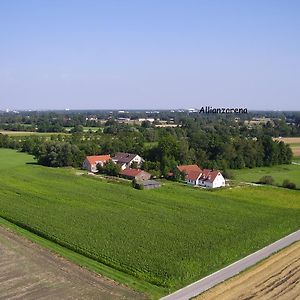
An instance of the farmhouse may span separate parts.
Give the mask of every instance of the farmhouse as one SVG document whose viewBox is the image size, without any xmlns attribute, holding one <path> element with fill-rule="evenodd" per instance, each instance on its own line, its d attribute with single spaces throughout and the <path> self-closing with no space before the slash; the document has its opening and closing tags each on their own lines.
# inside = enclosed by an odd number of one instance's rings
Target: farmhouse
<svg viewBox="0 0 300 300">
<path fill-rule="evenodd" d="M 202 169 L 200 168 L 196 165 L 182 165 L 177 167 L 179 171 L 184 172 L 186 175 L 186 182 L 191 185 L 200 186 L 208 188 L 215 188 L 225 186 L 225 180 L 219 170 Z"/>
<path fill-rule="evenodd" d="M 149 180 L 151 176 L 152 175 L 147 172 L 139 169 L 134 169 L 126 168 L 120 172 L 120 175 L 125 178 L 133 180 L 134 179 L 137 181 L 142 181 Z"/>
<path fill-rule="evenodd" d="M 96 156 L 87 156 L 83 163 L 82 168 L 87 170 L 90 172 L 94 172 L 92 173 L 98 172 L 97 167 L 98 163 L 99 164 L 102 166 L 109 160 L 111 159 L 110 155 L 100 155 Z"/>
<path fill-rule="evenodd" d="M 125 170 L 126 168 L 130 168 L 130 167 L 134 162 L 138 168 L 139 168 L 144 161 L 139 155 L 130 153 L 119 152 L 115 154 L 115 155 L 112 159 L 113 161 L 119 165 L 120 165 L 121 169 L 121 170 Z"/>
</svg>

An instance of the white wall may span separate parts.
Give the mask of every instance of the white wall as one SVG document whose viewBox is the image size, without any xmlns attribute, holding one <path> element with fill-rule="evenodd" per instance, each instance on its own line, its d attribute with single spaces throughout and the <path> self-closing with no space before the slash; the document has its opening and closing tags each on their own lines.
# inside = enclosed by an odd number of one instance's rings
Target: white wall
<svg viewBox="0 0 300 300">
<path fill-rule="evenodd" d="M 225 180 L 221 173 L 219 173 L 215 179 L 213 183 L 213 186 L 211 187 L 215 188 L 225 186 Z"/>
<path fill-rule="evenodd" d="M 130 165 L 134 162 L 136 162 L 138 165 L 139 166 L 145 161 L 138 155 L 136 155 L 130 163 Z"/>
</svg>

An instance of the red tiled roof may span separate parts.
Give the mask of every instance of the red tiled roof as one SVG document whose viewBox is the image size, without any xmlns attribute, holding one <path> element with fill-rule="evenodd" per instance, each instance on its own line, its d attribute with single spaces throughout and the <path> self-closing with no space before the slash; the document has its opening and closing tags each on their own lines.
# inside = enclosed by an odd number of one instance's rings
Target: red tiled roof
<svg viewBox="0 0 300 300">
<path fill-rule="evenodd" d="M 188 180 L 192 180 L 194 181 L 198 179 L 201 174 L 202 170 L 196 165 L 181 165 L 177 167 L 179 170 L 180 171 L 186 173 L 186 177 Z"/>
<path fill-rule="evenodd" d="M 134 177 L 141 173 L 142 172 L 144 171 L 139 169 L 133 169 L 127 168 L 123 170 L 119 173 L 122 175 L 127 176 Z"/>
<path fill-rule="evenodd" d="M 187 179 L 195 181 L 196 180 L 200 177 L 201 173 L 201 171 L 191 171 L 187 174 L 186 178 L 187 176 Z"/>
<path fill-rule="evenodd" d="M 87 156 L 86 158 L 91 165 L 92 165 L 96 164 L 100 162 L 104 163 L 109 160 L 111 159 L 110 155 L 99 155 L 97 156 Z"/>
<path fill-rule="evenodd" d="M 218 170 L 214 170 L 206 169 L 201 170 L 201 168 L 196 165 L 181 165 L 177 167 L 181 172 L 185 172 L 186 173 L 186 177 L 188 180 L 192 180 L 194 181 L 198 179 L 198 178 L 203 181 L 206 181 L 213 182 L 217 176 L 218 176 L 219 172 Z"/>
<path fill-rule="evenodd" d="M 218 175 L 219 173 L 219 171 L 217 170 L 203 169 L 202 176 L 201 174 L 200 180 L 206 181 L 213 182 Z"/>
<path fill-rule="evenodd" d="M 199 166 L 195 165 L 181 165 L 177 167 L 181 172 L 184 172 L 188 174 L 189 172 L 194 171 L 194 172 L 197 171 L 197 172 L 202 170 L 201 169 Z"/>
<path fill-rule="evenodd" d="M 217 176 L 218 176 L 219 172 L 218 170 L 215 170 L 210 173 L 211 177 L 210 181 L 213 182 Z"/>
</svg>

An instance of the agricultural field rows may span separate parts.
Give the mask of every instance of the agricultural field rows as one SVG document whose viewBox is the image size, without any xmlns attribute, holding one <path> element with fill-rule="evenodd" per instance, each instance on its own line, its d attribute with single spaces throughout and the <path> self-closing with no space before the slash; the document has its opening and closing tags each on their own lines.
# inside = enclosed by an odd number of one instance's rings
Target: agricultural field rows
<svg viewBox="0 0 300 300">
<path fill-rule="evenodd" d="M 31 156 L 11 150 L 0 149 L 0 216 L 33 232 L 124 273 L 134 277 L 138 280 L 152 285 L 162 295 L 186 285 L 243 257 L 297 229 L 300 227 L 300 201 L 299 192 L 280 188 L 264 187 L 239 187 L 213 191 L 207 191 L 172 182 L 164 182 L 161 189 L 140 191 L 131 188 L 129 184 L 111 183 L 91 179 L 84 176 L 75 176 L 70 168 L 49 168 L 35 165 Z"/>
</svg>

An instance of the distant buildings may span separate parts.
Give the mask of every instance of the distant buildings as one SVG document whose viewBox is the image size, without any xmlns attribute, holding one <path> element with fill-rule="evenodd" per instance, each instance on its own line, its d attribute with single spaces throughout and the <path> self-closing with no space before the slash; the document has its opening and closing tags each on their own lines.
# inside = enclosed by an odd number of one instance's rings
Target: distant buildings
<svg viewBox="0 0 300 300">
<path fill-rule="evenodd" d="M 151 178 L 151 174 L 143 170 L 139 169 L 139 168 L 144 161 L 139 155 L 130 153 L 118 152 L 112 159 L 110 155 L 87 156 L 83 163 L 82 167 L 90 172 L 94 173 L 98 172 L 98 165 L 104 166 L 107 161 L 112 161 L 116 164 L 120 165 L 121 169 L 119 176 L 131 180 L 135 180 L 136 183 L 146 189 L 151 189 L 158 188 L 161 186 L 159 182 L 149 179 Z M 134 164 L 136 168 L 130 168 Z"/>
<path fill-rule="evenodd" d="M 119 175 L 127 179 L 134 180 L 138 182 L 148 189 L 160 187 L 159 183 L 150 179 L 152 174 L 140 169 L 141 166 L 144 161 L 144 159 L 137 154 L 121 152 L 117 152 L 113 157 L 107 155 L 87 156 L 83 163 L 83 168 L 90 172 L 94 173 L 98 172 L 98 165 L 104 166 L 106 162 L 111 161 L 120 166 Z M 216 188 L 220 187 L 225 186 L 225 180 L 220 171 L 218 170 L 202 169 L 197 165 L 179 165 L 177 168 L 180 172 L 185 174 L 185 182 L 191 185 L 208 188 Z"/>
<path fill-rule="evenodd" d="M 144 161 L 144 159 L 138 155 L 137 154 L 121 152 L 117 152 L 113 158 L 109 155 L 103 155 L 87 156 L 83 163 L 82 168 L 94 173 L 98 172 L 97 168 L 97 164 L 103 166 L 107 161 L 112 160 L 112 161 L 120 166 L 121 170 L 124 170 L 132 167 L 133 166 L 137 169 L 139 169 Z"/>
</svg>

